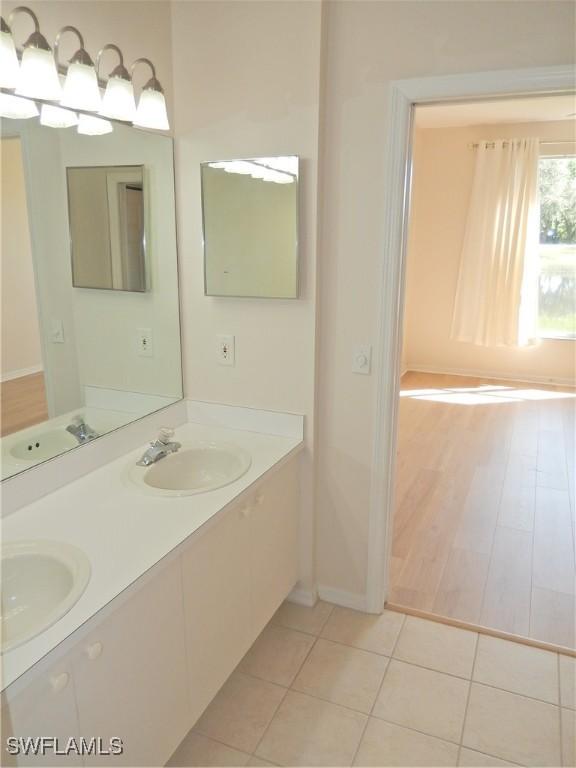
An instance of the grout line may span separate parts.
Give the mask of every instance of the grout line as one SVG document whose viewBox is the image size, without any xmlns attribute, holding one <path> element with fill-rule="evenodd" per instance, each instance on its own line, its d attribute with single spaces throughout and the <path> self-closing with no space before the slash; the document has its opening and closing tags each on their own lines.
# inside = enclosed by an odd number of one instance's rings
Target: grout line
<svg viewBox="0 0 576 768">
<path fill-rule="evenodd" d="M 457 765 L 459 765 L 463 742 L 464 734 L 472 688 L 473 680 L 477 659 L 480 640 L 480 636 L 477 635 L 476 639 L 474 655 L 471 672 L 471 677 L 469 684 L 466 702 L 464 712 L 457 755 Z"/>
</svg>

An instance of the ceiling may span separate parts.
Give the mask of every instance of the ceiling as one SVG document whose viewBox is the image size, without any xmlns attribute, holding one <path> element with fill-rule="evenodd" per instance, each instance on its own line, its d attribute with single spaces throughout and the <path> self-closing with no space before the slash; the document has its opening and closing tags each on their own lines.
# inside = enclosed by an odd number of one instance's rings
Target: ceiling
<svg viewBox="0 0 576 768">
<path fill-rule="evenodd" d="M 574 120 L 576 111 L 576 98 L 574 94 L 545 96 L 472 102 L 424 105 L 416 107 L 416 127 L 427 128 L 460 127 L 475 125 L 553 121 L 566 120 Z"/>
</svg>

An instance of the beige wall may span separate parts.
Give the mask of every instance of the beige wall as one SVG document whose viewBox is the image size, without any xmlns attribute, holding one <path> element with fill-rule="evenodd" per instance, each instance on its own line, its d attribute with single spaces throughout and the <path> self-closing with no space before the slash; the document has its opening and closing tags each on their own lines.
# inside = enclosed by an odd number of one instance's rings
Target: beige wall
<svg viewBox="0 0 576 768">
<path fill-rule="evenodd" d="M 303 464 L 304 473 L 303 548 L 302 575 L 304 584 L 312 579 L 313 496 L 312 467 L 314 397 L 316 228 L 316 195 L 320 58 L 320 3 L 314 2 L 177 2 L 172 7 L 173 30 L 177 198 L 185 384 L 186 395 L 196 399 L 306 414 L 307 451 Z M 203 295 L 203 269 L 199 166 L 202 161 L 293 154 L 301 156 L 300 211 L 300 256 L 301 298 L 297 300 L 211 298 Z M 236 338 L 236 366 L 226 367 L 217 365 L 216 334 L 233 334 Z"/>
<path fill-rule="evenodd" d="M 544 339 L 536 346 L 512 349 L 482 347 L 454 341 L 450 337 L 451 321 L 463 239 L 474 170 L 475 154 L 468 144 L 484 139 L 536 136 L 545 140 L 573 138 L 573 126 L 569 121 L 548 123 L 491 125 L 454 128 L 421 129 L 416 131 L 413 170 L 412 201 L 407 263 L 404 333 L 404 351 L 405 367 L 411 369 L 476 373 L 512 378 L 574 382 L 576 341 Z"/>
<path fill-rule="evenodd" d="M 21 147 L 19 138 L 1 139 L 1 197 L 2 201 L 1 246 L 1 320 L 2 332 L 1 379 L 42 369 L 42 359 L 34 278 Z"/>
<path fill-rule="evenodd" d="M 455 2 L 330 2 L 325 33 L 325 87 L 323 103 L 321 222 L 323 236 L 319 259 L 320 307 L 318 418 L 319 422 L 317 510 L 318 526 L 318 577 L 321 584 L 358 595 L 365 594 L 370 480 L 375 411 L 375 377 L 354 376 L 350 370 L 351 345 L 357 340 L 375 343 L 377 330 L 377 305 L 382 263 L 383 226 L 382 205 L 388 86 L 390 80 L 476 71 L 567 64 L 574 60 L 574 10 L 572 4 L 553 2 Z"/>
</svg>

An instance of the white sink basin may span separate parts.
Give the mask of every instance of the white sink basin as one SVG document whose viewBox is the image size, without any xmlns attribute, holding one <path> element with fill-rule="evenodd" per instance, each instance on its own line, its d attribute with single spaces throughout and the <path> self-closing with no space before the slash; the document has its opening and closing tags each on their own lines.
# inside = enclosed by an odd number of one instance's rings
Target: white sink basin
<svg viewBox="0 0 576 768">
<path fill-rule="evenodd" d="M 77 446 L 78 443 L 74 436 L 67 432 L 64 427 L 43 431 L 39 430 L 37 434 L 30 435 L 23 439 L 16 442 L 10 447 L 9 452 L 10 456 L 18 461 L 23 461 L 36 462 L 49 459 Z"/>
<path fill-rule="evenodd" d="M 72 545 L 49 541 L 18 541 L 2 545 L 2 588 L 0 626 L 3 652 L 22 644 L 40 633 L 53 624 L 68 612 L 80 597 L 87 585 L 90 577 L 90 564 L 85 554 Z"/>
<path fill-rule="evenodd" d="M 209 491 L 230 484 L 245 474 L 251 466 L 251 458 L 248 452 L 234 444 L 219 442 L 184 443 L 179 451 L 160 459 L 149 467 L 132 466 L 130 470 L 130 479 L 149 493 L 168 496 L 185 496 Z"/>
</svg>

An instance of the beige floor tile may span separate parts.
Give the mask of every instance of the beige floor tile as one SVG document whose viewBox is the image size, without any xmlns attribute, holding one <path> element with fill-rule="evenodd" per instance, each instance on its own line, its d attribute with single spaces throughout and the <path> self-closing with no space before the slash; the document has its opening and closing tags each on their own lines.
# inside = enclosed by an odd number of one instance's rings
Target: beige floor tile
<svg viewBox="0 0 576 768">
<path fill-rule="evenodd" d="M 561 721 L 562 735 L 562 751 L 563 765 L 571 767 L 576 766 L 576 712 L 571 709 L 563 708 L 561 713 L 562 723 Z"/>
<path fill-rule="evenodd" d="M 229 766 L 234 767 L 247 766 L 250 755 L 222 744 L 191 730 L 181 743 L 166 765 L 170 767 L 219 766 Z"/>
<path fill-rule="evenodd" d="M 293 684 L 294 689 L 368 714 L 374 703 L 388 663 L 387 657 L 350 647 L 319 638 Z"/>
<path fill-rule="evenodd" d="M 345 766 L 351 764 L 366 723 L 366 716 L 343 707 L 316 699 L 294 691 L 289 691 L 264 736 L 256 752 L 258 756 L 283 766 Z"/>
<path fill-rule="evenodd" d="M 467 678 L 471 677 L 477 638 L 477 633 L 411 616 L 407 616 L 394 653 L 394 657 L 404 661 L 413 663 L 443 672 Z"/>
<path fill-rule="evenodd" d="M 289 629 L 283 627 L 268 625 L 259 636 L 238 666 L 239 671 L 289 688 L 315 641 L 313 636 Z"/>
<path fill-rule="evenodd" d="M 495 757 L 462 747 L 459 758 L 458 765 L 462 768 L 488 768 L 502 766 L 515 766 L 516 764 L 505 761 Z"/>
<path fill-rule="evenodd" d="M 354 763 L 355 766 L 374 766 L 379 768 L 386 766 L 456 766 L 458 747 L 454 744 L 405 728 L 376 719 L 370 718 Z"/>
<path fill-rule="evenodd" d="M 405 663 L 392 659 L 373 710 L 373 715 L 393 723 L 405 726 L 442 739 L 459 743 L 462 731 L 470 683 L 460 678 Z"/>
<path fill-rule="evenodd" d="M 514 762 L 529 766 L 556 766 L 560 764 L 559 709 L 553 705 L 497 689 L 473 683 L 466 718 L 463 740 L 464 746 Z"/>
<path fill-rule="evenodd" d="M 386 610 L 380 615 L 367 614 L 344 608 L 336 607 L 324 627 L 321 636 L 328 639 L 365 650 L 390 656 L 392 652 L 405 618 L 403 614 L 393 611 Z"/>
<path fill-rule="evenodd" d="M 576 658 L 561 654 L 559 657 L 560 681 L 560 688 L 561 704 L 565 707 L 576 708 Z"/>
<path fill-rule="evenodd" d="M 314 607 L 309 607 L 300 605 L 286 601 L 282 604 L 272 619 L 271 623 L 314 635 L 318 635 L 321 631 L 332 612 L 334 608 L 333 604 L 318 600 Z"/>
<path fill-rule="evenodd" d="M 556 653 L 490 636 L 480 634 L 473 676 L 475 681 L 552 703 L 558 704 L 558 658 Z"/>
<path fill-rule="evenodd" d="M 234 671 L 195 725 L 195 731 L 215 739 L 227 745 L 249 753 L 253 753 L 266 728 L 270 722 L 286 692 L 284 688 L 266 681 L 256 679 Z"/>
<path fill-rule="evenodd" d="M 274 766 L 275 764 L 252 755 L 249 760 L 247 764 L 247 768 L 253 768 L 259 766 Z"/>
</svg>

